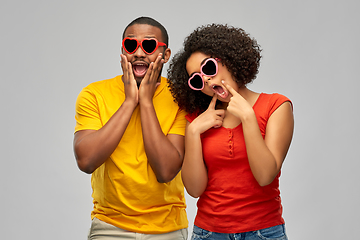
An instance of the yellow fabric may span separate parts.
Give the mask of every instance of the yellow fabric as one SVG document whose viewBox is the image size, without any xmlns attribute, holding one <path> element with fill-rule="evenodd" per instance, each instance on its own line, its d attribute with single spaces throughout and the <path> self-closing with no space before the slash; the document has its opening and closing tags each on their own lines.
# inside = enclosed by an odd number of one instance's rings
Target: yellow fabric
<svg viewBox="0 0 360 240">
<path fill-rule="evenodd" d="M 168 232 L 186 228 L 188 224 L 185 207 L 184 189 L 180 173 L 169 183 L 158 183 L 154 173 L 147 160 L 143 143 L 139 106 L 135 109 L 128 126 L 117 148 L 106 162 L 93 172 L 91 180 L 93 191 L 92 195 L 94 206 L 91 216 L 123 229 L 135 232 L 152 234 Z M 103 126 L 122 104 L 125 99 L 124 88 L 120 75 L 114 78 L 93 83 L 83 89 L 79 95 L 76 104 L 76 124 L 75 131 L 89 129 L 98 130 Z M 180 110 L 174 102 L 167 85 L 166 78 L 162 77 L 161 83 L 156 90 L 153 100 L 155 110 L 164 134 L 174 134 L 185 135 L 186 112 Z"/>
</svg>

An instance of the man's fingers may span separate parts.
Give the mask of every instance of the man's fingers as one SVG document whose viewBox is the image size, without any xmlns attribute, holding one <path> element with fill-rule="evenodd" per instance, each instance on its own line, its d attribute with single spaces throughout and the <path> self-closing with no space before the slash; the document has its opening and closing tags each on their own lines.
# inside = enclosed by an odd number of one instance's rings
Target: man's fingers
<svg viewBox="0 0 360 240">
<path fill-rule="evenodd" d="M 132 68 L 131 63 L 127 61 L 126 57 L 122 54 L 120 55 L 121 59 L 121 67 L 123 72 L 124 78 L 123 76 L 123 81 L 126 81 L 124 82 L 129 83 L 131 78 L 132 76 L 133 78 Z"/>
<path fill-rule="evenodd" d="M 126 66 L 126 59 L 124 55 L 122 54 L 120 55 L 121 59 L 121 63 L 120 61 L 121 65 L 121 67 L 124 74 L 125 72 L 126 68 L 125 70 Z"/>
<path fill-rule="evenodd" d="M 144 77 L 144 79 L 148 80 L 148 82 L 151 78 L 153 70 L 154 63 L 152 62 L 151 62 L 147 71 Z"/>
<path fill-rule="evenodd" d="M 135 80 L 134 74 L 132 70 L 132 65 L 129 61 L 128 64 L 128 72 L 130 79 L 134 79 Z"/>
<path fill-rule="evenodd" d="M 152 77 L 156 78 L 152 80 L 157 81 L 157 79 L 162 68 L 164 61 L 162 58 L 162 54 L 160 53 L 156 59 L 154 63 L 153 61 L 152 75 L 153 73 Z"/>
</svg>

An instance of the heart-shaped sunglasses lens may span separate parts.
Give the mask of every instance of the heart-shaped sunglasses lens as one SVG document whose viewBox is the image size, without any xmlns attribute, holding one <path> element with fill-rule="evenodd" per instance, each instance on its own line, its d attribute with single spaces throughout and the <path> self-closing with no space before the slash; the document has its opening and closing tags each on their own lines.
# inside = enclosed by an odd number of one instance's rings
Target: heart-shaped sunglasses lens
<svg viewBox="0 0 360 240">
<path fill-rule="evenodd" d="M 138 47 L 138 43 L 137 40 L 133 39 L 125 39 L 124 42 L 124 46 L 125 50 L 129 53 L 132 53 L 136 51 Z"/>
<path fill-rule="evenodd" d="M 196 73 L 189 79 L 188 83 L 190 87 L 194 90 L 202 90 L 204 86 L 204 83 L 201 75 L 197 73 Z"/>
<path fill-rule="evenodd" d="M 157 48 L 157 42 L 153 39 L 149 39 L 147 40 L 143 40 L 142 43 L 142 49 L 148 54 L 150 54 L 154 52 Z"/>
<path fill-rule="evenodd" d="M 207 59 L 205 63 L 202 65 L 201 70 L 202 74 L 208 76 L 213 76 L 217 74 L 217 64 L 215 59 L 210 58 L 208 59 Z"/>
</svg>

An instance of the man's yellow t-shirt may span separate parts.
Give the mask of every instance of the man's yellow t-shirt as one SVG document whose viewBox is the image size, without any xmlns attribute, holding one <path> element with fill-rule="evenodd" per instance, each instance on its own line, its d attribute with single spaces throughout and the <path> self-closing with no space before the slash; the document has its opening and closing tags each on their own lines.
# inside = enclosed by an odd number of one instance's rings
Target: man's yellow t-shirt
<svg viewBox="0 0 360 240">
<path fill-rule="evenodd" d="M 135 232 L 151 234 L 164 233 L 186 228 L 188 224 L 185 207 L 184 187 L 179 173 L 170 183 L 159 183 L 153 171 L 148 162 L 144 147 L 142 133 L 139 106 L 137 106 L 133 114 L 125 132 L 119 144 L 111 156 L 98 168 L 92 174 L 91 183 L 93 191 L 92 195 L 94 206 L 91 216 L 123 229 Z M 99 130 L 118 109 L 125 100 L 124 86 L 120 75 L 114 78 L 93 83 L 83 89 L 79 95 L 76 104 L 76 123 L 75 132 L 87 129 Z M 184 135 L 186 122 L 184 111 L 180 110 L 174 101 L 168 88 L 166 78 L 161 77 L 161 83 L 157 88 L 153 98 L 154 107 L 161 127 L 164 134 L 175 134 Z"/>
</svg>

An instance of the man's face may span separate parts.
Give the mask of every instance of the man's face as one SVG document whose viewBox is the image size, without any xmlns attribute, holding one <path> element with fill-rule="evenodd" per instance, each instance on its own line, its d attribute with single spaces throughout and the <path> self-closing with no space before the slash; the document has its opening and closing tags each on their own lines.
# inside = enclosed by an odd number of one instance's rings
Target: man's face
<svg viewBox="0 0 360 240">
<path fill-rule="evenodd" d="M 122 53 L 126 56 L 128 61 L 132 64 L 134 76 L 139 85 L 146 73 L 151 62 L 155 62 L 156 59 L 159 53 L 163 53 L 163 57 L 166 63 L 170 56 L 170 49 L 163 46 L 159 46 L 156 51 L 151 54 L 146 54 L 140 46 L 139 46 L 134 53 L 131 54 L 127 53 L 122 47 Z M 163 42 L 161 31 L 159 28 L 150 25 L 144 24 L 136 24 L 127 28 L 126 32 L 124 37 L 135 38 L 140 42 L 144 39 L 154 38 L 158 40 L 159 42 Z"/>
</svg>

